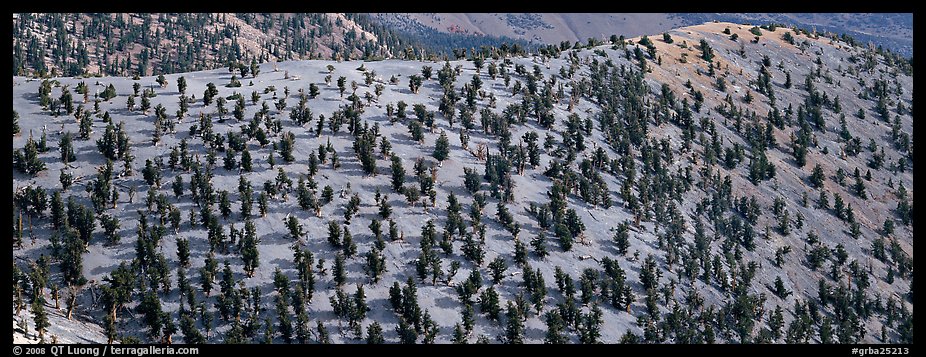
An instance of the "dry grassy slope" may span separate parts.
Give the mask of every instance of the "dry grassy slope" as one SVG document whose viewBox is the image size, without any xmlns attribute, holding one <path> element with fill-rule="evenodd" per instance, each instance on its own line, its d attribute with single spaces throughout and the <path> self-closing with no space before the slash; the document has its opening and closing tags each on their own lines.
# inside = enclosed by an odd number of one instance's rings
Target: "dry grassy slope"
<svg viewBox="0 0 926 357">
<path fill-rule="evenodd" d="M 883 45 L 908 56 L 913 53 L 913 19 L 911 13 L 764 13 L 744 13 L 742 14 L 725 14 L 752 20 L 751 23 L 775 23 L 798 24 L 802 27 L 809 28 L 824 29 L 854 36 L 863 43 L 873 42 L 877 45 Z M 859 34 L 868 36 L 863 38 Z"/>
<path fill-rule="evenodd" d="M 442 32 L 463 32 L 473 34 L 500 36 L 531 41 L 544 44 L 565 41 L 586 41 L 589 37 L 606 38 L 612 34 L 638 35 L 653 33 L 678 26 L 682 23 L 669 14 L 649 13 L 602 14 L 594 13 L 547 13 L 525 14 L 491 13 L 404 13 L 400 14 L 381 14 L 383 16 L 408 19 Z M 534 19 L 519 24 L 516 18 L 527 18 Z M 509 21 L 510 14 L 513 21 Z"/>
</svg>

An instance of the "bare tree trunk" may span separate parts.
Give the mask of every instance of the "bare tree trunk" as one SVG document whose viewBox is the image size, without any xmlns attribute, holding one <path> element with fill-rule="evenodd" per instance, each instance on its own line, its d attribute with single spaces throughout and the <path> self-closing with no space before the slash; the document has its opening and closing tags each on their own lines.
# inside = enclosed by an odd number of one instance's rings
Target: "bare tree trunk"
<svg viewBox="0 0 926 357">
<path fill-rule="evenodd" d="M 22 290 L 18 285 L 16 288 L 17 299 L 16 310 L 16 315 L 18 315 L 21 313 L 24 304 L 22 296 Z"/>
<path fill-rule="evenodd" d="M 66 318 L 67 317 L 68 321 L 72 319 L 72 313 L 76 306 L 76 300 L 77 296 L 76 289 L 72 288 L 71 288 Z"/>
<path fill-rule="evenodd" d="M 731 267 L 731 278 L 732 276 L 731 283 L 731 290 L 735 290 L 736 286 L 736 269 L 735 267 Z"/>
<path fill-rule="evenodd" d="M 71 300 L 70 304 L 68 304 L 68 315 L 67 313 L 68 320 L 71 320 L 71 315 L 74 314 L 74 308 L 76 307 L 77 301 L 77 295 L 73 294 L 73 290 L 72 293 L 70 300 Z"/>
</svg>

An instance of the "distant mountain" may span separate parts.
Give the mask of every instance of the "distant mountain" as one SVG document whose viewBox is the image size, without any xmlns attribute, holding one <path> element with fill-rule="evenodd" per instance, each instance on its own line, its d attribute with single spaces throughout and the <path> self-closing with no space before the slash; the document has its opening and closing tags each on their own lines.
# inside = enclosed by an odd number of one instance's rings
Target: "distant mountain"
<svg viewBox="0 0 926 357">
<path fill-rule="evenodd" d="M 493 37 L 505 37 L 543 44 L 556 43 L 563 41 L 585 41 L 590 37 L 605 38 L 613 34 L 629 36 L 658 33 L 682 26 L 687 26 L 716 20 L 740 23 L 747 22 L 758 24 L 778 23 L 848 34 L 863 42 L 869 41 L 908 56 L 912 54 L 912 14 L 861 13 L 847 14 L 836 14 L 782 13 L 778 14 L 758 13 L 525 13 L 383 13 L 374 15 L 375 19 L 396 30 L 422 32 L 424 28 L 440 32 Z"/>
</svg>

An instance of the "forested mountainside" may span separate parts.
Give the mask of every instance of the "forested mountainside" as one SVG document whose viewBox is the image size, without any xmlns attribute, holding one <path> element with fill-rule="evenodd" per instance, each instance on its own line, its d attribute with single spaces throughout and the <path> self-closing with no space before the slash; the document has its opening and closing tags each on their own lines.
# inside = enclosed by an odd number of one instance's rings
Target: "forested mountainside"
<svg viewBox="0 0 926 357">
<path fill-rule="evenodd" d="M 108 341 L 174 343 L 892 343 L 913 343 L 913 62 L 841 38 L 781 27 L 709 23 L 636 38 L 613 36 L 587 43 L 552 45 L 523 56 L 489 47 L 452 60 L 294 60 L 157 76 L 13 78 L 13 319 L 31 338 L 74 340 L 72 325 L 50 324 L 50 314 L 96 321 Z"/>
<path fill-rule="evenodd" d="M 826 31 L 851 35 L 847 40 L 873 44 L 906 56 L 912 55 L 912 17 L 905 14 L 842 14 L 824 17 L 811 14 L 721 14 L 711 13 L 689 14 L 580 14 L 486 13 L 480 14 L 386 13 L 365 14 L 359 13 L 197 13 L 151 14 L 141 13 L 95 14 L 15 13 L 13 17 L 13 75 L 33 76 L 84 75 L 128 76 L 179 73 L 258 63 L 305 59 L 358 59 L 371 60 L 387 58 L 420 59 L 463 58 L 467 51 L 473 52 L 488 47 L 507 47 L 515 54 L 533 51 L 543 44 L 580 41 L 616 34 L 635 36 L 713 20 L 744 21 L 763 24 L 781 23 L 822 32 Z"/>
<path fill-rule="evenodd" d="M 227 67 L 231 64 L 244 64 L 303 59 L 368 59 L 405 56 L 407 51 L 413 55 L 422 51 L 388 29 L 374 22 L 366 14 L 314 13 L 307 14 L 201 13 L 155 14 L 121 13 L 114 14 L 56 13 L 21 13 L 13 15 L 13 75 L 83 75 L 130 76 L 188 72 Z"/>
</svg>

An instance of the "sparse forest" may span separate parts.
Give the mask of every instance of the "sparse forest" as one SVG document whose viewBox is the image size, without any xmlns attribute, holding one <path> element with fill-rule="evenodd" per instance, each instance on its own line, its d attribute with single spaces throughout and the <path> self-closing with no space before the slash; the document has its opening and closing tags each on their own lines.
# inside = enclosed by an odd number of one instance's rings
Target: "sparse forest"
<svg viewBox="0 0 926 357">
<path fill-rule="evenodd" d="M 709 23 L 633 39 L 620 36 L 527 49 L 517 46 L 459 49 L 446 58 L 433 57 L 362 15 L 21 15 L 13 23 L 13 327 L 40 341 L 72 341 L 60 331 L 76 319 L 99 327 L 86 335 L 101 343 L 686 343 L 913 343 L 913 60 L 836 35 L 780 26 Z M 250 31 L 274 36 L 248 38 Z"/>
</svg>

